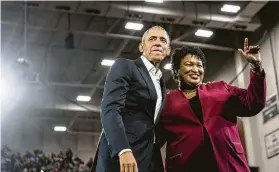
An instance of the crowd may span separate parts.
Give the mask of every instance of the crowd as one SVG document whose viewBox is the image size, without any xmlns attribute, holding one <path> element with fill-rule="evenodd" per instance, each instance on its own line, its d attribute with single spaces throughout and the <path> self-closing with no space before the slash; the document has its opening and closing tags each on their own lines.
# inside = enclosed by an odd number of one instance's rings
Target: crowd
<svg viewBox="0 0 279 172">
<path fill-rule="evenodd" d="M 36 149 L 32 152 L 27 152 L 23 155 L 20 153 L 15 153 L 11 151 L 12 150 L 5 145 L 1 150 L 1 171 L 4 172 L 89 172 L 93 162 L 91 157 L 88 162 L 84 162 L 78 157 L 73 155 L 72 149 L 68 149 L 64 152 L 60 151 L 58 154 L 52 153 L 48 156 L 41 150 Z"/>
</svg>

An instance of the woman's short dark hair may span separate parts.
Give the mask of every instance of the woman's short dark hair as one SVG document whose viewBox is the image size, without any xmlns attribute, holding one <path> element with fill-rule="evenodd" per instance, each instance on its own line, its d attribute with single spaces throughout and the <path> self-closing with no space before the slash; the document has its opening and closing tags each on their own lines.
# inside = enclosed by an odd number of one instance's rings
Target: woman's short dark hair
<svg viewBox="0 0 279 172">
<path fill-rule="evenodd" d="M 204 69 L 205 67 L 206 59 L 204 54 L 200 48 L 195 46 L 183 46 L 185 47 L 175 49 L 171 57 L 171 68 L 173 77 L 175 81 L 178 81 L 178 71 L 180 67 L 181 60 L 188 54 L 197 56 L 202 62 L 203 66 Z"/>
</svg>

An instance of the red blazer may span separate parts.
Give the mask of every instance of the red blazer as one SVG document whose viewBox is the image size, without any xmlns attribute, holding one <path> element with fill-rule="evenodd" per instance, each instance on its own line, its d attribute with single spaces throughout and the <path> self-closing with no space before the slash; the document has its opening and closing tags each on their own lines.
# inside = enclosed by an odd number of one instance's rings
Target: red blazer
<svg viewBox="0 0 279 172">
<path fill-rule="evenodd" d="M 198 88 L 198 93 L 202 108 L 204 125 L 200 122 L 193 112 L 187 99 L 179 89 L 171 91 L 167 93 L 165 106 L 159 124 L 158 131 L 159 143 L 161 139 L 167 141 L 165 167 L 167 171 L 172 171 L 172 169 L 182 166 L 186 163 L 189 158 L 202 142 L 204 137 L 203 135 L 202 124 L 208 132 L 214 151 L 218 166 L 220 172 L 250 172 L 238 132 L 237 123 L 237 116 L 244 117 L 250 117 L 256 115 L 264 108 L 266 100 L 266 89 L 265 72 L 262 76 L 258 76 L 251 72 L 250 73 L 250 83 L 247 89 L 243 89 L 229 85 L 223 81 L 200 85 Z M 202 161 L 198 164 L 202 165 Z"/>
</svg>

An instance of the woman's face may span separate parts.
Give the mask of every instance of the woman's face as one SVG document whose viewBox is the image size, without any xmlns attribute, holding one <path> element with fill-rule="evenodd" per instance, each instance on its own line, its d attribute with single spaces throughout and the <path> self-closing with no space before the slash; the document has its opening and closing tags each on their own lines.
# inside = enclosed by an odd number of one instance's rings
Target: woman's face
<svg viewBox="0 0 279 172">
<path fill-rule="evenodd" d="M 178 72 L 181 82 L 183 82 L 186 84 L 193 86 L 195 86 L 201 83 L 204 77 L 204 67 L 201 60 L 196 56 L 195 55 L 187 54 L 181 61 L 179 70 Z"/>
</svg>

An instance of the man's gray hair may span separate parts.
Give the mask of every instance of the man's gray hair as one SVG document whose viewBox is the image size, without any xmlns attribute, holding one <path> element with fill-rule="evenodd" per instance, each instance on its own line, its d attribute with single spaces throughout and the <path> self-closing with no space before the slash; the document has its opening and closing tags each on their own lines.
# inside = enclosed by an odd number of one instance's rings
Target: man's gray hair
<svg viewBox="0 0 279 172">
<path fill-rule="evenodd" d="M 145 31 L 145 32 L 142 37 L 142 43 L 143 43 L 147 35 L 149 30 L 156 28 L 161 29 L 165 31 L 167 35 L 168 43 L 170 43 L 170 38 L 167 32 L 163 27 L 159 26 L 154 26 L 152 27 Z"/>
</svg>

